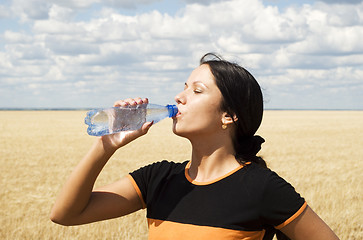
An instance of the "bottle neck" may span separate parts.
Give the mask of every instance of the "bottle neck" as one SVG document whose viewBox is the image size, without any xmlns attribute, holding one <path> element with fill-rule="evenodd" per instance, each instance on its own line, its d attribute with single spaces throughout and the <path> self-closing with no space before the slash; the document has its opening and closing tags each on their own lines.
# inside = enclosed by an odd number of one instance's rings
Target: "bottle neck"
<svg viewBox="0 0 363 240">
<path fill-rule="evenodd" d="M 169 115 L 169 117 L 173 117 L 176 116 L 176 115 L 178 112 L 177 106 L 175 105 L 169 105 L 165 106 L 167 107 Z"/>
</svg>

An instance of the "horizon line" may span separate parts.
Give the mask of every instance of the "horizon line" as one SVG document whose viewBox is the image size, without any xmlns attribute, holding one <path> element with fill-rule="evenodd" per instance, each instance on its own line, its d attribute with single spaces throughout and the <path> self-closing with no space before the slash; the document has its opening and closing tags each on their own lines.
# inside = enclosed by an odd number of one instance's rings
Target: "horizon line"
<svg viewBox="0 0 363 240">
<path fill-rule="evenodd" d="M 85 107 L 79 108 L 51 108 L 49 107 L 31 108 L 1 108 L 0 106 L 0 111 L 86 111 L 94 109 L 102 109 L 100 108 L 94 108 L 96 107 L 90 108 Z M 363 111 L 363 109 L 357 108 L 358 109 L 352 108 L 266 108 L 263 110 L 272 111 Z"/>
</svg>

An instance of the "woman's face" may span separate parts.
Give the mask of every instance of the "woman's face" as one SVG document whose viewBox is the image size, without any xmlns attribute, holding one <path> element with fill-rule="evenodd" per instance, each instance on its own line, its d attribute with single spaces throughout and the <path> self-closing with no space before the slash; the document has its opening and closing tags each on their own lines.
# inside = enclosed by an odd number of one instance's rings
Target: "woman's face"
<svg viewBox="0 0 363 240">
<path fill-rule="evenodd" d="M 203 64 L 193 71 L 185 84 L 184 90 L 175 96 L 179 112 L 173 119 L 173 132 L 178 135 L 189 139 L 195 136 L 203 136 L 210 137 L 217 132 L 221 130 L 223 113 L 220 109 L 220 105 L 222 100 L 222 95 L 216 84 L 213 76 L 207 64 Z"/>
</svg>

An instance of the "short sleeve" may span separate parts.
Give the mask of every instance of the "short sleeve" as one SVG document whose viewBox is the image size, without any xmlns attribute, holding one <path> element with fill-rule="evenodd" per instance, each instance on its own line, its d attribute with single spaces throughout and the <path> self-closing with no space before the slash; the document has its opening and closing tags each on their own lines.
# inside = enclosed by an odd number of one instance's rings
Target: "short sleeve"
<svg viewBox="0 0 363 240">
<path fill-rule="evenodd" d="M 145 166 L 134 171 L 129 174 L 131 177 L 131 181 L 140 198 L 144 208 L 148 207 L 148 204 L 159 191 L 161 186 L 161 183 L 165 181 L 170 174 L 172 174 L 176 166 L 179 166 L 179 168 L 183 169 L 184 165 L 178 164 L 164 160 L 165 161 L 158 162 Z"/>
<path fill-rule="evenodd" d="M 130 175 L 132 178 L 134 187 L 138 194 L 143 204 L 143 207 L 146 208 L 146 201 L 149 184 L 151 180 L 158 170 L 161 163 L 157 162 L 140 168 L 130 173 Z"/>
<path fill-rule="evenodd" d="M 261 210 L 261 215 L 263 220 L 266 224 L 271 225 L 278 229 L 282 228 L 299 216 L 306 208 L 306 203 L 304 199 L 295 190 L 293 186 L 287 182 L 282 178 L 272 171 L 270 175 L 267 179 L 263 195 Z"/>
</svg>

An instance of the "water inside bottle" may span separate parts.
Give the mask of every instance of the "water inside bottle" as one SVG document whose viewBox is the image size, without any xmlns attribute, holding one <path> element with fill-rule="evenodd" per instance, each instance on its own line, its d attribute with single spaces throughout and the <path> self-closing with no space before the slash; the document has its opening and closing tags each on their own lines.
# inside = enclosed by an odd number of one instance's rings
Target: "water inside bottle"
<svg viewBox="0 0 363 240">
<path fill-rule="evenodd" d="M 121 107 L 123 108 L 117 107 L 102 110 L 98 109 L 89 111 L 85 119 L 85 123 L 89 126 L 87 130 L 88 134 L 95 136 L 100 136 L 122 131 L 135 130 L 140 129 L 145 122 L 152 122 L 156 123 L 165 118 L 176 114 L 177 110 L 176 106 L 172 105 L 172 111 L 170 110 L 170 106 L 163 107 L 155 104 L 155 106 L 146 104 L 144 105 Z"/>
<path fill-rule="evenodd" d="M 91 120 L 92 125 L 93 124 L 97 124 L 108 123 L 108 116 L 106 112 L 104 111 L 100 111 L 95 114 Z"/>
<path fill-rule="evenodd" d="M 111 129 L 109 129 L 110 133 L 122 131 L 135 130 L 141 128 L 144 123 L 145 123 L 146 119 L 146 109 L 144 108 L 113 108 L 107 113 L 109 118 L 108 117 L 109 122 L 108 124 Z"/>
</svg>

